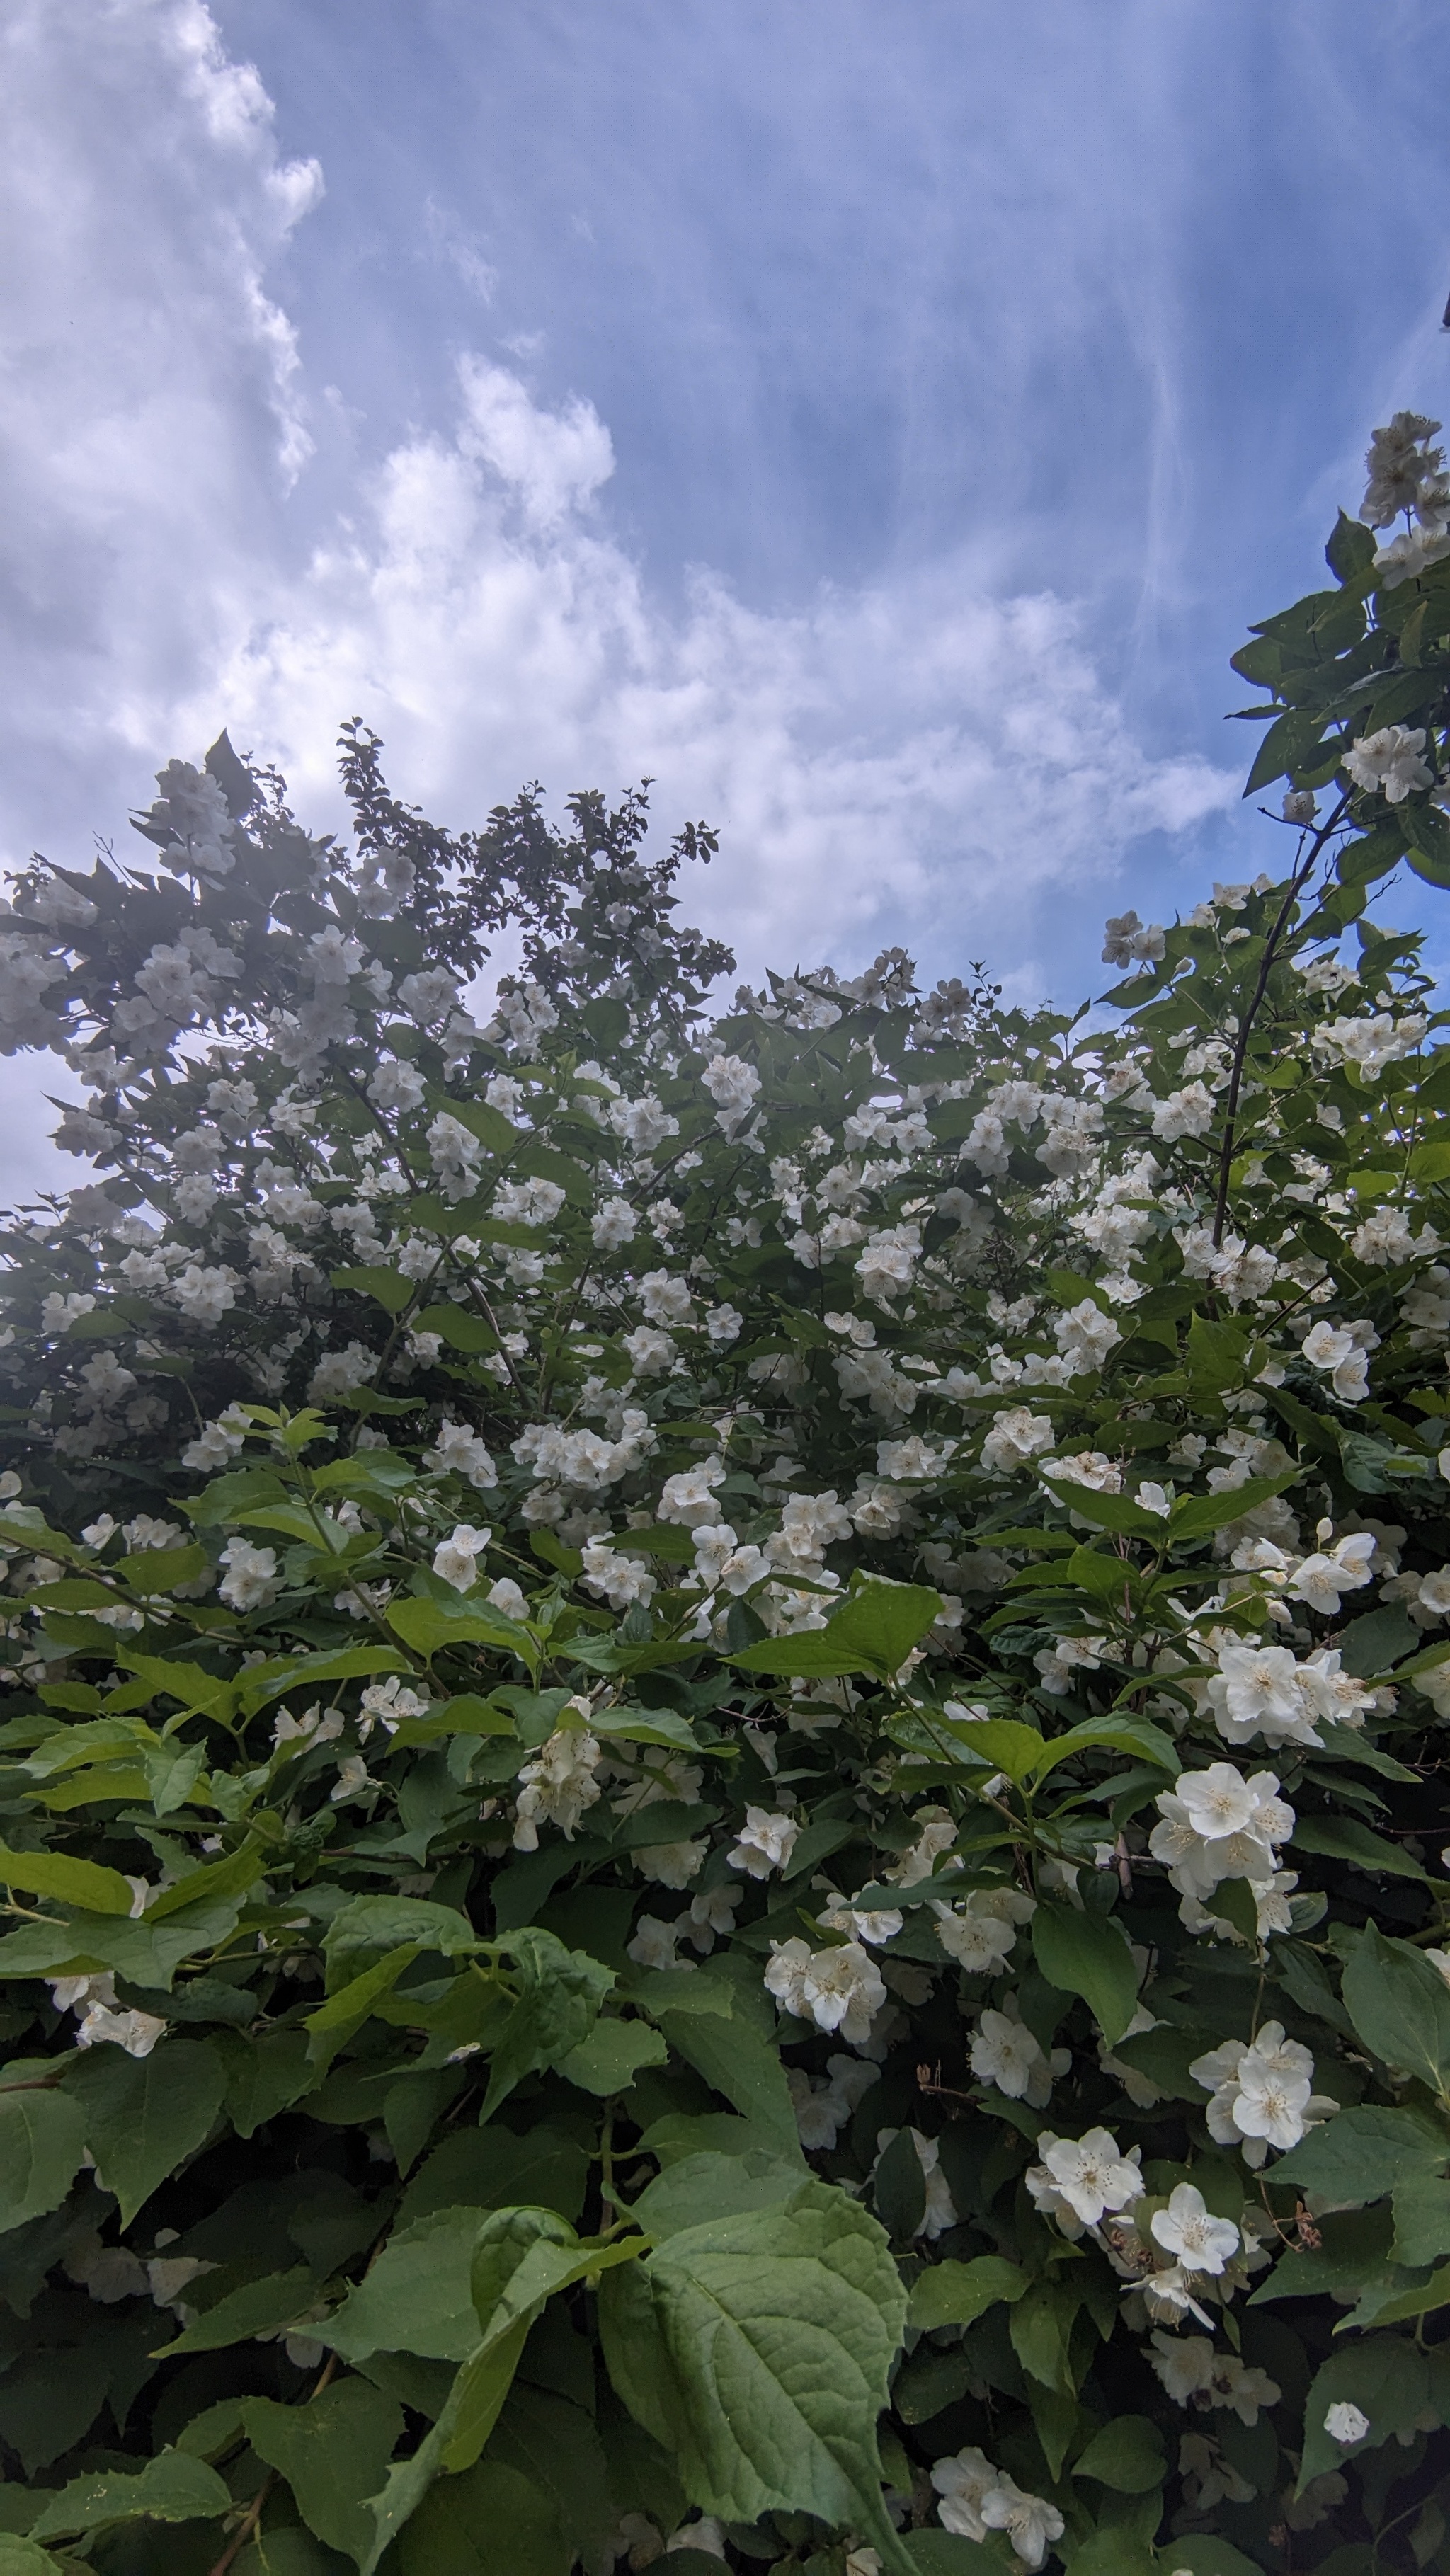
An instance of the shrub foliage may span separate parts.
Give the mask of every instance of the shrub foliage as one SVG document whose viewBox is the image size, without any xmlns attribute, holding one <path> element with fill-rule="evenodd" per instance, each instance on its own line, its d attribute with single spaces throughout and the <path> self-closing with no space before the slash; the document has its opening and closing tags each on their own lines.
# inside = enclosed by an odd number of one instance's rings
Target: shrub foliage
<svg viewBox="0 0 1450 2576">
<path fill-rule="evenodd" d="M 344 735 L 353 846 L 312 838 L 229 741 L 161 773 L 145 865 L 33 866 L 0 933 L 3 1043 L 57 1050 L 85 1091 L 58 1131 L 101 1177 L 10 1222 L 5 1248 L 0 2014 L 0 2569 L 555 2576 L 651 2563 L 924 2576 L 934 2571 L 1442 2567 L 1450 2397 L 1450 2003 L 1442 1743 L 1450 1702 L 1447 1388 L 1450 1072 L 1417 943 L 1367 912 L 1397 867 L 1445 885 L 1450 564 L 1437 556 L 1432 424 L 1399 420 L 1373 452 L 1410 533 L 1386 546 L 1343 517 L 1327 550 L 1334 584 L 1258 628 L 1236 665 L 1270 701 L 1250 790 L 1288 780 L 1277 861 L 1166 927 L 1109 923 L 1117 983 L 1096 1015 L 1006 1010 L 978 969 L 923 993 L 900 951 L 853 980 L 799 971 L 709 1009 L 727 955 L 676 919 L 680 871 L 712 854 L 703 825 L 648 860 L 645 798 L 576 797 L 559 832 L 531 792 L 457 840 L 389 796 L 372 734 Z M 485 1026 L 464 995 L 501 931 L 523 945 Z"/>
</svg>

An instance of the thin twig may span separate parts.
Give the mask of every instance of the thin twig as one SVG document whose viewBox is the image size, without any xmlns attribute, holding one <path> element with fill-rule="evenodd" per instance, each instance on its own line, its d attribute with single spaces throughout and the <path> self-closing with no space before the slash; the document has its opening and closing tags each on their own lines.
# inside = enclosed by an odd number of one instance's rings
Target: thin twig
<svg viewBox="0 0 1450 2576">
<path fill-rule="evenodd" d="M 1348 794 L 1342 796 L 1323 828 L 1313 836 L 1310 853 L 1292 877 L 1277 918 L 1265 942 L 1254 993 L 1238 1030 L 1227 1100 L 1223 1141 L 1221 1150 L 1212 1239 L 1215 1250 L 1220 1248 L 1226 1219 L 1240 1089 L 1250 1034 L 1266 991 L 1269 974 L 1281 938 L 1299 894 L 1326 845 L 1341 823 L 1349 802 Z"/>
</svg>

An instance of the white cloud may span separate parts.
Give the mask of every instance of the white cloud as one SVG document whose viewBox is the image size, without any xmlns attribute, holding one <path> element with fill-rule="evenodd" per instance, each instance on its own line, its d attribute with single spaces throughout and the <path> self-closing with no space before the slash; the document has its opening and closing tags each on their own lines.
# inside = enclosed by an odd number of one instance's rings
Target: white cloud
<svg viewBox="0 0 1450 2576">
<path fill-rule="evenodd" d="M 701 917 L 735 941 L 745 964 L 854 961 L 890 938 L 943 940 L 942 969 L 979 948 L 1003 961 L 1029 947 L 1049 890 L 1111 869 L 1135 835 L 1182 831 L 1233 800 L 1238 780 L 1200 760 L 1150 757 L 1103 681 L 1072 607 L 1057 598 L 996 596 L 989 562 L 977 554 L 821 594 L 789 614 L 752 609 L 706 570 L 695 573 L 678 608 L 657 599 L 607 515 L 611 433 L 585 398 L 543 408 L 519 374 L 479 355 L 460 361 L 454 418 L 414 431 L 379 462 L 358 463 L 339 407 L 309 395 L 306 360 L 271 282 L 291 231 L 321 193 L 316 165 L 284 161 L 257 75 L 228 60 L 201 0 L 14 0 L 1 42 L 0 220 L 34 250 L 7 272 L 8 335 L 20 352 L 0 391 L 0 446 L 16 501 L 0 537 L 17 608 L 0 693 L 8 759 L 0 822 L 12 858 L 37 837 L 56 855 L 83 856 L 93 824 L 115 829 L 163 758 L 197 752 L 219 725 L 290 773 L 300 811 L 336 820 L 331 748 L 339 719 L 357 712 L 384 733 L 395 785 L 459 825 L 534 776 L 552 793 L 655 775 L 661 820 L 703 815 L 722 828 L 722 857 L 693 895 Z"/>
</svg>

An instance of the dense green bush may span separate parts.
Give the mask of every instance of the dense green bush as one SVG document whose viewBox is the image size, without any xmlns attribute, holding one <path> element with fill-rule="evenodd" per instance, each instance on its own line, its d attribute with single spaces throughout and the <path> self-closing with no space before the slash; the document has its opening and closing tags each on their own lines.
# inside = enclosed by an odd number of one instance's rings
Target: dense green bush
<svg viewBox="0 0 1450 2576">
<path fill-rule="evenodd" d="M 644 800 L 576 799 L 561 835 L 530 794 L 457 841 L 389 798 L 369 733 L 344 738 L 354 848 L 311 839 L 224 738 L 138 819 L 155 863 L 31 870 L 0 933 L 0 1037 L 61 1052 L 88 1094 L 59 1131 L 104 1177 L 12 1221 L 5 1243 L 5 1674 L 0 2037 L 0 2570 L 564 2575 L 652 2561 L 838 2575 L 1449 2568 L 1450 1995 L 1442 1744 L 1449 1711 L 1449 1070 L 1417 944 L 1366 914 L 1397 865 L 1450 885 L 1450 545 L 1431 423 L 1377 432 L 1367 517 L 1410 531 L 1387 546 L 1341 517 L 1327 589 L 1265 624 L 1236 661 L 1271 703 L 1250 790 L 1288 779 L 1274 864 L 1167 928 L 1110 922 L 1105 957 L 1130 971 L 1095 1017 L 1005 1011 L 978 968 L 923 995 L 900 951 L 853 980 L 798 972 L 705 1016 L 725 953 L 675 922 L 679 871 L 712 853 L 703 826 L 646 860 Z M 523 944 L 484 1028 L 463 995 L 499 932 Z"/>
</svg>

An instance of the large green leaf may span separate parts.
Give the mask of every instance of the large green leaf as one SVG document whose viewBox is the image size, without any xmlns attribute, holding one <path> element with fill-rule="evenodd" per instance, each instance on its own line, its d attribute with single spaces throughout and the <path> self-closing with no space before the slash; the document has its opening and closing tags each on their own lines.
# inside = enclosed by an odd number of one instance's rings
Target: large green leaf
<svg viewBox="0 0 1450 2576">
<path fill-rule="evenodd" d="M 400 2576 L 494 2576 L 504 2567 L 510 2576 L 567 2576 L 576 2558 L 548 2489 L 502 2462 L 485 2459 L 459 2477 L 443 2477 L 431 2488 L 403 2533 L 399 2547 Z"/>
<path fill-rule="evenodd" d="M 486 2121 L 528 2073 L 561 2063 L 589 2037 L 602 2002 L 615 1983 L 613 1972 L 535 1926 L 508 1935 L 507 1948 L 518 1997 L 493 2055 L 482 2117 Z"/>
<path fill-rule="evenodd" d="M 73 2537 L 120 2522 L 144 2519 L 170 2523 L 217 2517 L 228 2509 L 231 2500 L 223 2480 L 213 2468 L 179 2449 L 165 2449 L 134 2474 L 108 2471 L 77 2477 L 46 2505 L 31 2527 L 30 2537 L 37 2542 Z"/>
<path fill-rule="evenodd" d="M 1344 2004 L 1363 2043 L 1382 2063 L 1405 2070 L 1442 2095 L 1450 2084 L 1450 1990 L 1432 1963 L 1408 1942 L 1385 1938 L 1372 1923 L 1346 1944 L 1342 1988 Z"/>
<path fill-rule="evenodd" d="M 1025 2293 L 1029 2281 L 1020 2266 L 1000 2256 L 982 2256 L 966 2261 L 947 2259 L 918 2274 L 910 2295 L 908 2318 L 913 2327 L 923 2332 L 949 2325 L 969 2326 L 993 2304 L 1014 2302 Z"/>
<path fill-rule="evenodd" d="M 206 2309 L 176 2338 L 159 2346 L 158 2357 L 172 2358 L 182 2354 L 218 2350 L 275 2333 L 297 2321 L 316 2302 L 319 2284 L 310 2266 L 304 2265 L 242 2284 Z"/>
<path fill-rule="evenodd" d="M 306 2524 L 324 2543 L 361 2562 L 372 2544 L 372 2519 L 363 2500 L 376 2492 L 403 2428 L 402 2409 L 393 2399 L 361 2378 L 350 2378 L 335 2383 L 304 2406 L 289 2407 L 261 2397 L 249 2400 L 243 2412 L 247 2436 L 259 2457 L 286 2477 Z"/>
<path fill-rule="evenodd" d="M 0 2234 L 54 2209 L 65 2199 L 86 2149 L 86 2123 L 80 2104 L 68 2094 L 45 2084 L 42 2062 L 14 2065 L 0 2074 Z"/>
<path fill-rule="evenodd" d="M 1050 1900 L 1040 1903 L 1032 1919 L 1033 1950 L 1040 1970 L 1050 1986 L 1085 1999 L 1109 2045 L 1123 2038 L 1137 2008 L 1139 1976 L 1127 1938 L 1114 1917 Z"/>
<path fill-rule="evenodd" d="M 39 1851 L 15 1852 L 0 1845 L 0 1879 L 9 1885 L 96 1913 L 128 1917 L 132 1911 L 133 1891 L 126 1878 L 118 1871 L 67 1855 Z"/>
<path fill-rule="evenodd" d="M 863 1672 L 880 1681 L 891 1680 L 941 1612 L 941 1596 L 925 1587 L 866 1580 L 852 1592 L 823 1628 L 782 1639 L 761 1641 L 730 1657 L 744 1671 L 783 1677 L 831 1677 Z"/>
<path fill-rule="evenodd" d="M 1167 2469 L 1163 2437 L 1158 2427 L 1144 2416 L 1119 2416 L 1096 2433 L 1073 2463 L 1072 2477 L 1090 2477 L 1114 2491 L 1129 2494 L 1146 2493 L 1162 2483 Z"/>
<path fill-rule="evenodd" d="M 885 2234 L 862 2208 L 833 2187 L 811 2179 L 784 2204 L 680 2232 L 656 2250 L 643 2269 L 663 2370 L 644 2399 L 646 2430 L 660 2408 L 688 2492 L 707 2512 L 750 2523 L 768 2511 L 808 2512 L 831 2524 L 850 2523 L 867 2535 L 889 2568 L 909 2568 L 882 2507 L 875 2427 L 887 2396 L 887 2376 L 905 2324 L 905 2299 Z M 633 2410 L 641 2389 L 634 2380 L 619 2391 Z M 611 2372 L 622 2340 L 616 2333 L 610 2353 Z"/>
<path fill-rule="evenodd" d="M 224 2103 L 226 2082 L 224 2062 L 213 2043 L 167 2037 L 144 2059 L 134 2059 L 113 2044 L 78 2053 L 66 2068 L 66 2088 L 81 2106 L 86 2139 L 104 2184 L 120 2201 L 122 2226 L 127 2226 L 157 2186 L 203 2143 Z"/>
<path fill-rule="evenodd" d="M 1407 2338 L 1378 2334 L 1336 2349 L 1315 2375 L 1305 2407 L 1304 2442 L 1298 2487 L 1300 2495 L 1313 2479 L 1339 2466 L 1347 2453 L 1326 2429 L 1326 2415 L 1333 2404 L 1349 2402 L 1368 2418 L 1369 2429 L 1358 2448 L 1373 2449 L 1415 2422 L 1431 2405 L 1430 2358 Z"/>
<path fill-rule="evenodd" d="M 379 2350 L 403 2350 L 454 2363 L 466 2359 L 478 2342 L 478 2325 L 470 2285 L 472 2258 L 483 2219 L 477 2208 L 449 2208 L 395 2231 L 363 2279 L 319 2333 L 319 2339 L 347 2361 L 360 2362 Z"/>
</svg>

